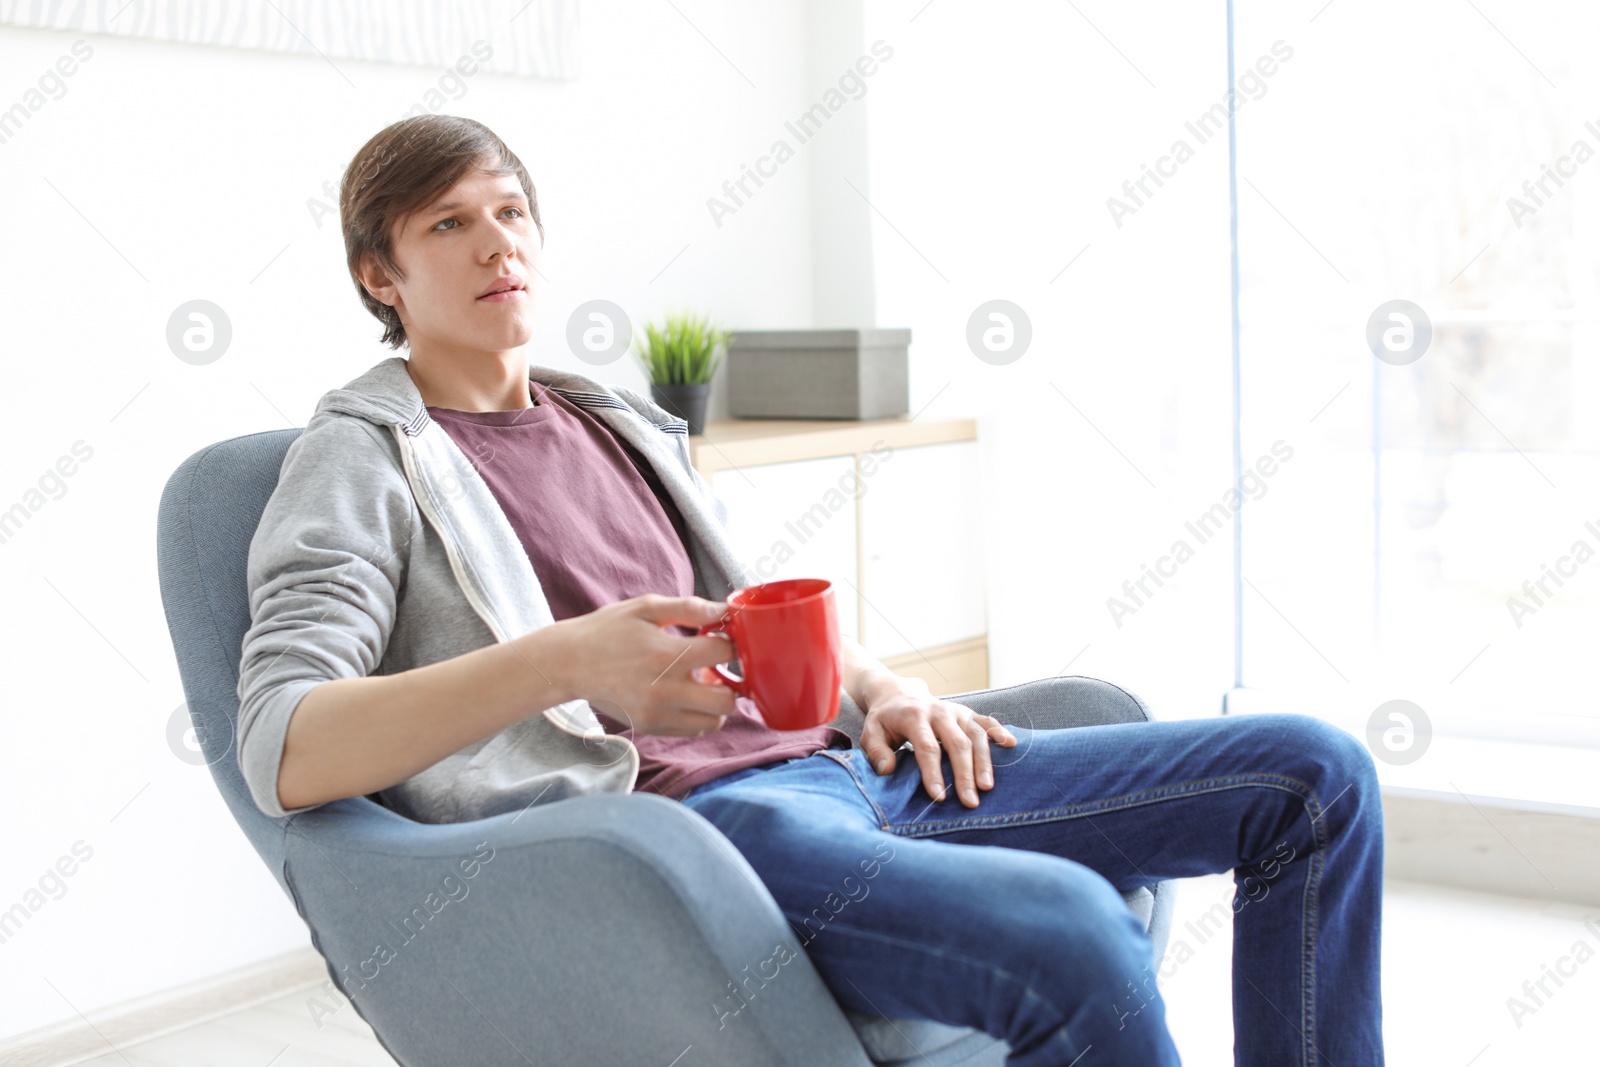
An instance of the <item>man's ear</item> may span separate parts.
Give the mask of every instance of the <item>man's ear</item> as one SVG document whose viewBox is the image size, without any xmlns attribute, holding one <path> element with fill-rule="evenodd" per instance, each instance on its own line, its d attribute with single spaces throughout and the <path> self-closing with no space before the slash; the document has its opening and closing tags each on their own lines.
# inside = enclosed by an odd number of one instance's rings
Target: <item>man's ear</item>
<svg viewBox="0 0 1600 1067">
<path fill-rule="evenodd" d="M 358 278 L 369 293 L 382 303 L 392 307 L 398 302 L 397 291 L 392 279 L 371 253 L 364 253 L 359 263 L 357 271 Z"/>
</svg>

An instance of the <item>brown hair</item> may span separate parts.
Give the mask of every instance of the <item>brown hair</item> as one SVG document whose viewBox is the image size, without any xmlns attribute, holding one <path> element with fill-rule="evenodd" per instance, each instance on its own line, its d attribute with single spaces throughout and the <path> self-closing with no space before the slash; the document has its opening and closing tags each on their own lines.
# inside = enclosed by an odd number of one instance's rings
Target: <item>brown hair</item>
<svg viewBox="0 0 1600 1067">
<path fill-rule="evenodd" d="M 339 199 L 340 217 L 349 270 L 363 304 L 385 327 L 381 341 L 395 349 L 408 342 L 397 309 L 378 300 L 362 285 L 357 272 L 364 256 L 370 254 L 392 278 L 403 279 L 405 275 L 392 256 L 392 236 L 405 220 L 438 198 L 479 165 L 495 175 L 513 175 L 519 180 L 543 244 L 544 234 L 534 187 L 521 161 L 489 127 L 470 119 L 448 115 L 427 114 L 398 120 L 372 137 L 357 153 L 342 176 Z"/>
</svg>

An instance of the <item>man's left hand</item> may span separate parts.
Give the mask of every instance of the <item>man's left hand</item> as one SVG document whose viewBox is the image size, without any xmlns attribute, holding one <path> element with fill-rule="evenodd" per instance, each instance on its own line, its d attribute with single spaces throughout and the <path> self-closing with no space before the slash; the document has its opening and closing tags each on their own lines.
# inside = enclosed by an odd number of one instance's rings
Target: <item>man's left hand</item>
<svg viewBox="0 0 1600 1067">
<path fill-rule="evenodd" d="M 1004 747 L 1014 747 L 1017 738 L 994 717 L 978 714 L 965 705 L 913 692 L 901 692 L 883 696 L 867 710 L 860 744 L 879 775 L 891 773 L 896 765 L 894 750 L 908 740 L 921 770 L 924 788 L 936 801 L 946 798 L 941 766 L 941 747 L 950 760 L 957 795 L 969 809 L 979 804 L 978 789 L 990 790 L 995 782 L 989 748 L 991 741 Z"/>
</svg>

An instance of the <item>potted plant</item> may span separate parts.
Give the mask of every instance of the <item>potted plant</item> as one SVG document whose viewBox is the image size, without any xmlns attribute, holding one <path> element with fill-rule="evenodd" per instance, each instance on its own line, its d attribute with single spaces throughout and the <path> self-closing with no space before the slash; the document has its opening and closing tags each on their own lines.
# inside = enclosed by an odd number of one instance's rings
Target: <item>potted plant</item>
<svg viewBox="0 0 1600 1067">
<path fill-rule="evenodd" d="M 635 337 L 635 350 L 651 382 L 652 400 L 667 411 L 687 420 L 689 434 L 703 434 L 711 380 L 724 353 L 731 331 L 711 325 L 705 316 L 684 313 L 666 315 L 661 324 L 647 322 L 641 335 Z"/>
</svg>

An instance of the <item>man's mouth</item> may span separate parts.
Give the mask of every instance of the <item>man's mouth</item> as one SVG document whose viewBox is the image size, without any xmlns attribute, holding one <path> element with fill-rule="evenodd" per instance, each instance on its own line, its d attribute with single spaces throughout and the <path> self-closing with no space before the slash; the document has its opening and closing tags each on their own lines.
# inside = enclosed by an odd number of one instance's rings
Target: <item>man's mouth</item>
<svg viewBox="0 0 1600 1067">
<path fill-rule="evenodd" d="M 478 298 L 479 302 L 501 303 L 521 300 L 525 298 L 525 290 L 518 288 L 498 291 Z"/>
<path fill-rule="evenodd" d="M 496 280 L 487 290 L 479 295 L 478 300 L 489 300 L 495 302 L 502 302 L 513 299 L 518 299 L 525 291 L 525 282 L 518 276 L 509 276 Z"/>
</svg>

